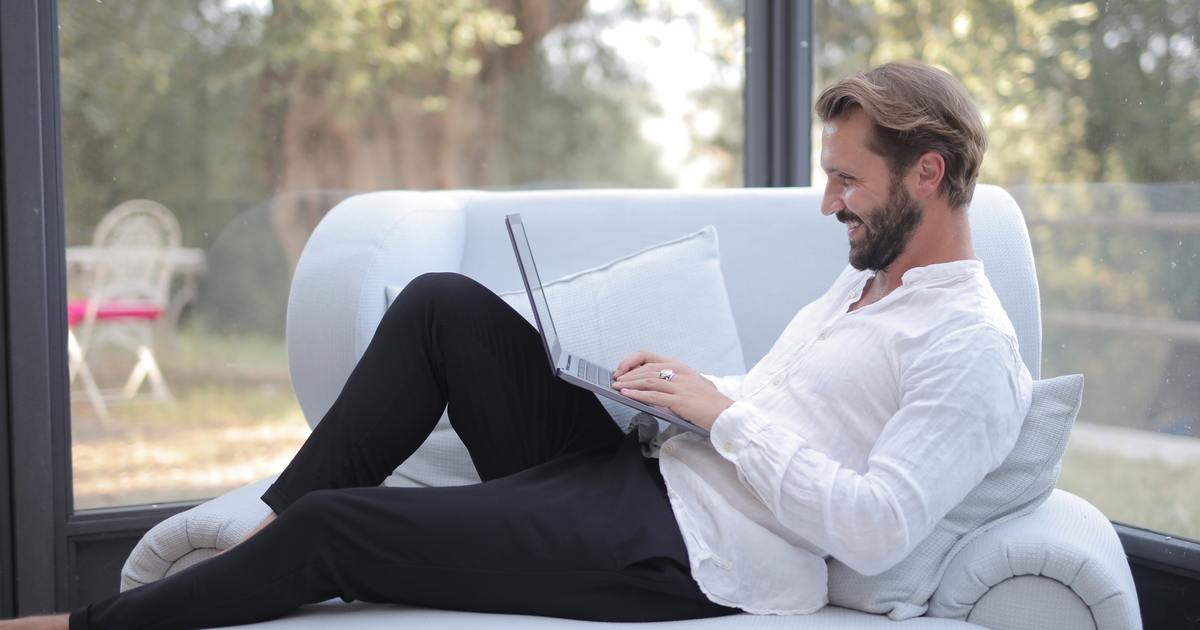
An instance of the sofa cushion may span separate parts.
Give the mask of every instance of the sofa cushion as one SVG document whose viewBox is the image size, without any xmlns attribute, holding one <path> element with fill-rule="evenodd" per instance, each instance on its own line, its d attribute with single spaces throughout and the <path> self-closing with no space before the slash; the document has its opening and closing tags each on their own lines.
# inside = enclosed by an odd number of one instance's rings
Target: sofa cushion
<svg viewBox="0 0 1200 630">
<path fill-rule="evenodd" d="M 883 573 L 864 577 L 836 560 L 829 561 L 829 599 L 832 604 L 874 613 L 885 613 L 894 619 L 907 619 L 925 614 L 930 599 L 955 553 L 978 535 L 993 526 L 1031 512 L 1054 490 L 1071 428 L 1082 401 L 1083 375 L 1075 374 L 1034 382 L 1031 405 L 1013 449 L 1003 462 L 966 496 L 903 561 Z"/>
<path fill-rule="evenodd" d="M 716 228 L 710 225 L 695 232 L 651 246 L 596 267 L 576 272 L 543 284 L 554 325 L 564 348 L 594 363 L 614 370 L 621 360 L 640 349 L 650 350 L 680 361 L 701 372 L 720 375 L 745 373 L 744 359 L 721 268 Z M 596 395 L 623 431 L 627 431 L 638 410 Z M 529 321 L 534 322 L 528 293 L 523 288 L 498 294 Z M 668 423 L 660 421 L 664 431 Z"/>
</svg>

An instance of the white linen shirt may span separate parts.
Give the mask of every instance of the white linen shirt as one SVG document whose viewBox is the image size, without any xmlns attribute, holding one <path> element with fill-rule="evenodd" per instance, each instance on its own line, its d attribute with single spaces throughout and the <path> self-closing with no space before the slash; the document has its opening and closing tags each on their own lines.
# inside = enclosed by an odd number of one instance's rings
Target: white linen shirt
<svg viewBox="0 0 1200 630">
<path fill-rule="evenodd" d="M 708 438 L 673 427 L 659 436 L 650 422 L 647 454 L 657 457 L 688 553 L 693 577 L 710 601 L 760 614 L 813 613 L 828 602 L 826 558 L 831 555 L 863 575 L 879 574 L 905 558 L 947 513 L 1010 453 L 1030 404 L 1032 379 L 1019 354 L 1016 334 L 978 260 L 970 259 L 909 269 L 900 286 L 880 300 L 849 313 L 872 273 L 847 266 L 824 296 L 800 309 L 771 349 L 745 376 L 704 376 L 734 403 L 718 416 Z"/>
</svg>

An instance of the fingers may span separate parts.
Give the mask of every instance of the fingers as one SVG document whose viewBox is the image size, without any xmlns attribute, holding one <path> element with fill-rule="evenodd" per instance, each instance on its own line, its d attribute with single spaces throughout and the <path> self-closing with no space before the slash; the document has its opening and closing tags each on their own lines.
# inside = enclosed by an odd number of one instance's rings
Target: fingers
<svg viewBox="0 0 1200 630">
<path fill-rule="evenodd" d="M 618 376 L 626 373 L 635 368 L 652 361 L 661 361 L 662 358 L 653 353 L 643 349 L 638 351 L 622 361 L 614 372 L 614 376 Z"/>
<path fill-rule="evenodd" d="M 621 361 L 614 373 L 614 377 L 618 376 L 627 372 L 631 369 L 641 364 L 641 350 Z"/>
<path fill-rule="evenodd" d="M 660 363 L 648 362 L 634 368 L 624 374 L 618 376 L 614 374 L 615 377 L 623 381 L 629 381 L 643 378 L 658 377 L 658 373 L 668 365 L 664 363 Z"/>
<path fill-rule="evenodd" d="M 680 363 L 672 361 L 665 362 L 649 362 L 637 367 L 623 374 L 614 373 L 614 378 L 624 381 L 641 378 L 659 378 L 659 373 L 664 369 L 670 369 L 674 371 L 676 377 L 694 373 L 694 371 Z"/>
<path fill-rule="evenodd" d="M 643 378 L 617 381 L 612 385 L 624 393 L 626 390 L 649 391 L 657 391 L 669 393 L 674 393 L 677 389 L 677 385 L 671 381 L 659 378 L 656 376 L 652 378 Z"/>
</svg>

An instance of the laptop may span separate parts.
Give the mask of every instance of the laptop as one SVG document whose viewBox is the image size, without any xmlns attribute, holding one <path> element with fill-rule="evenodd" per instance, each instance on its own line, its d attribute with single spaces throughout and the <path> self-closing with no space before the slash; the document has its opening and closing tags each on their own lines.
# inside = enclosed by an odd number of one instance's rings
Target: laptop
<svg viewBox="0 0 1200 630">
<path fill-rule="evenodd" d="M 524 284 L 530 300 L 535 322 L 544 344 L 552 372 L 558 378 L 688 430 L 707 437 L 710 432 L 674 414 L 669 408 L 644 403 L 624 395 L 611 387 L 614 370 L 598 365 L 568 351 L 562 347 L 554 326 L 522 221 L 519 214 L 511 214 L 504 217 Z"/>
</svg>

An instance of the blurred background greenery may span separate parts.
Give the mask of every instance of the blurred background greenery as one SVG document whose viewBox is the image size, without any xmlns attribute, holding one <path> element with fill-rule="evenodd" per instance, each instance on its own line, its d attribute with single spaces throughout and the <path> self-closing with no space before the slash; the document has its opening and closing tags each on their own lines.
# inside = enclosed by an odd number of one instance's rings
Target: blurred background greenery
<svg viewBox="0 0 1200 630">
<path fill-rule="evenodd" d="M 209 267 L 164 359 L 164 370 L 179 395 L 177 427 L 281 421 L 303 427 L 286 388 L 276 391 L 279 412 L 236 412 L 230 387 L 262 400 L 263 383 L 287 384 L 282 337 L 289 277 L 304 242 L 324 213 L 350 193 L 376 189 L 741 186 L 744 8 L 741 0 L 201 0 L 188 2 L 60 2 L 65 186 L 69 244 L 85 244 L 99 218 L 121 201 L 142 197 L 162 202 L 180 218 L 185 245 L 205 250 Z M 1027 214 L 1042 293 L 1045 375 L 1085 372 L 1088 382 L 1081 424 L 1140 430 L 1105 434 L 1122 443 L 1161 438 L 1165 451 L 1194 454 L 1169 461 L 1097 450 L 1098 440 L 1073 442 L 1061 483 L 1094 501 L 1113 518 L 1200 538 L 1200 499 L 1176 483 L 1148 484 L 1145 476 L 1192 480 L 1200 469 L 1200 211 L 1196 169 L 1200 148 L 1200 3 L 1188 0 L 1131 2 L 1059 0 L 817 0 L 814 5 L 815 88 L 881 62 L 914 57 L 943 67 L 962 79 L 985 115 L 990 143 L 981 180 L 1008 188 Z M 153 411 L 114 410 L 120 421 L 102 429 L 76 404 L 76 451 L 90 438 L 114 437 Z M 151 494 L 108 495 L 86 502 L 77 459 L 77 504 L 130 503 Z M 236 384 L 218 376 L 230 356 L 252 368 Z M 1144 500 L 1129 499 L 1151 484 L 1164 489 Z M 300 432 L 277 447 L 294 450 Z M 671 78 L 696 75 L 683 89 Z"/>
</svg>

